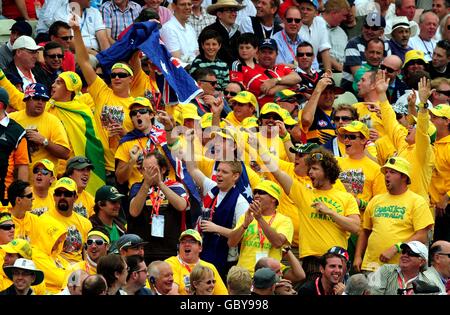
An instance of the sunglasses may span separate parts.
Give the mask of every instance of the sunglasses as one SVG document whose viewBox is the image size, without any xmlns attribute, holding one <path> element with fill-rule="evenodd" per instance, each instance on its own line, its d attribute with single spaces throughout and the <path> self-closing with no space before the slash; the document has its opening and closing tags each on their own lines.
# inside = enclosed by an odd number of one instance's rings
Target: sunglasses
<svg viewBox="0 0 450 315">
<path fill-rule="evenodd" d="M 263 119 L 281 120 L 283 119 L 278 115 L 276 114 L 263 114 L 265 115 L 261 115 L 260 118 Z"/>
<path fill-rule="evenodd" d="M 85 163 L 92 164 L 90 160 L 89 159 L 84 157 L 79 157 L 81 158 L 78 158 L 74 160 L 71 161 L 71 163 L 81 163 L 79 164 Z"/>
<path fill-rule="evenodd" d="M 365 25 L 363 26 L 367 29 L 373 30 L 371 31 L 378 31 L 382 29 L 382 27 L 377 26 L 373 26 Z"/>
<path fill-rule="evenodd" d="M 217 85 L 218 81 L 204 80 L 200 80 L 198 81 L 208 83 L 212 86 L 215 87 Z"/>
<path fill-rule="evenodd" d="M 49 55 L 51 54 L 46 54 L 46 56 L 52 59 L 56 59 L 57 58 L 62 59 L 64 58 L 64 54 L 53 54 Z"/>
<path fill-rule="evenodd" d="M 64 41 L 68 41 L 73 39 L 73 36 L 61 36 L 60 38 L 64 40 Z"/>
<path fill-rule="evenodd" d="M 119 78 L 126 78 L 130 76 L 128 73 L 120 72 L 118 72 L 114 73 L 114 72 L 110 74 L 110 78 L 113 79 L 118 77 Z"/>
<path fill-rule="evenodd" d="M 424 65 L 424 62 L 420 60 L 412 60 L 408 62 L 407 65 L 407 66 L 414 65 Z"/>
<path fill-rule="evenodd" d="M 92 246 L 95 242 L 96 246 L 101 246 L 105 244 L 106 242 L 104 240 L 100 239 L 88 239 L 86 242 L 86 243 L 88 246 Z"/>
<path fill-rule="evenodd" d="M 358 139 L 359 137 L 358 135 L 350 134 L 343 134 L 343 138 L 345 139 L 354 140 Z"/>
<path fill-rule="evenodd" d="M 0 224 L 0 229 L 7 231 L 12 230 L 10 229 L 15 229 L 15 224 L 2 224 L 1 226 Z"/>
<path fill-rule="evenodd" d="M 380 66 L 380 70 L 383 70 L 388 72 L 389 73 L 393 73 L 397 70 L 395 70 L 385 65 L 381 64 Z"/>
<path fill-rule="evenodd" d="M 39 172 L 43 175 L 45 176 L 46 175 L 50 174 L 50 171 L 44 168 L 40 168 L 37 167 L 33 168 L 33 174 L 38 174 Z"/>
<path fill-rule="evenodd" d="M 74 193 L 70 191 L 66 191 L 56 190 L 54 192 L 54 196 L 59 197 L 63 196 L 67 198 L 73 197 Z"/>
<path fill-rule="evenodd" d="M 224 96 L 228 96 L 228 95 L 232 97 L 236 96 L 238 94 L 235 92 L 224 90 L 223 92 Z"/>
<path fill-rule="evenodd" d="M 450 96 L 450 90 L 444 91 L 440 90 L 436 90 L 436 92 L 447 96 Z"/>
<path fill-rule="evenodd" d="M 31 99 L 35 101 L 42 101 L 46 102 L 50 99 L 49 98 L 40 96 L 32 96 Z"/>
<path fill-rule="evenodd" d="M 312 57 L 314 54 L 310 52 L 307 53 L 299 52 L 298 52 L 297 55 L 297 57 L 305 57 L 303 56 Z"/>
<path fill-rule="evenodd" d="M 405 254 L 411 257 L 421 257 L 420 255 L 407 248 L 403 249 L 402 250 L 402 254 Z"/>
<path fill-rule="evenodd" d="M 333 120 L 336 121 L 342 121 L 347 122 L 352 120 L 352 117 L 348 116 L 335 116 Z"/>
<path fill-rule="evenodd" d="M 28 193 L 30 194 L 20 196 L 21 198 L 25 198 L 32 199 L 33 197 L 33 193 Z"/>
<path fill-rule="evenodd" d="M 213 279 L 214 280 L 203 281 L 208 285 L 215 284 L 216 282 L 217 281 Z"/>
<path fill-rule="evenodd" d="M 219 11 L 225 12 L 229 12 L 234 13 L 232 12 L 237 12 L 240 10 L 236 8 L 225 8 Z"/>
<path fill-rule="evenodd" d="M 267 195 L 268 193 L 262 190 L 254 190 L 253 194 L 256 195 L 256 194 L 261 195 Z"/>
<path fill-rule="evenodd" d="M 323 160 L 324 156 L 322 153 L 314 153 L 311 155 L 311 159 L 318 161 L 319 161 Z"/>
<path fill-rule="evenodd" d="M 296 22 L 294 23 L 299 24 L 301 22 L 301 18 L 286 18 L 287 23 L 291 23 Z"/>
<path fill-rule="evenodd" d="M 142 109 L 132 110 L 130 112 L 130 117 L 133 117 L 137 115 L 138 113 L 142 115 L 149 113 L 150 113 L 149 109 L 144 108 L 140 108 Z"/>
</svg>

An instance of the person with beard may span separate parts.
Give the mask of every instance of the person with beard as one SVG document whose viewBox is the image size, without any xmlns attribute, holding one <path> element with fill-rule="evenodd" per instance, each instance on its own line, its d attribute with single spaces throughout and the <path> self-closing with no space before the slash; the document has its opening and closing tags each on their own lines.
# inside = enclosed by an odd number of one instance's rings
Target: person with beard
<svg viewBox="0 0 450 315">
<path fill-rule="evenodd" d="M 8 197 L 11 205 L 8 209 L 15 225 L 15 229 L 14 234 L 15 238 L 20 238 L 25 239 L 30 242 L 34 241 L 40 235 L 36 234 L 38 223 L 39 225 L 38 217 L 34 214 L 30 213 L 33 200 L 33 192 L 30 183 L 20 180 L 15 180 L 8 188 Z"/>
<path fill-rule="evenodd" d="M 77 198 L 77 186 L 74 180 L 67 177 L 62 177 L 55 183 L 53 194 L 55 203 L 55 207 L 51 209 L 39 217 L 39 220 L 43 220 L 47 217 L 52 217 L 62 223 L 66 230 L 67 235 L 61 255 L 73 264 L 82 260 L 82 246 L 86 240 L 88 232 L 92 227 L 91 221 L 77 213 L 73 209 L 74 202 Z"/>
<path fill-rule="evenodd" d="M 97 264 L 100 258 L 107 255 L 108 250 L 110 246 L 110 239 L 106 230 L 102 227 L 97 226 L 92 228 L 88 233 L 86 242 L 84 245 L 84 259 L 72 266 L 72 270 L 78 270 L 78 269 L 86 271 L 89 275 L 93 275 L 97 274 Z"/>
<path fill-rule="evenodd" d="M 164 261 L 158 261 L 154 261 L 148 265 L 148 281 L 150 284 L 150 288 L 155 295 L 165 295 L 178 294 L 177 292 L 173 292 L 173 284 L 174 280 L 173 277 L 173 273 L 171 265 Z"/>
<path fill-rule="evenodd" d="M 39 216 L 50 209 L 49 208 L 53 206 L 53 197 L 50 193 L 50 188 L 52 184 L 56 178 L 54 175 L 54 164 L 50 160 L 46 159 L 42 159 L 35 162 L 32 166 L 32 187 L 34 199 L 32 203 L 31 213 Z"/>
<path fill-rule="evenodd" d="M 381 169 L 385 176 L 385 183 L 388 193 L 376 195 L 368 204 L 364 213 L 362 229 L 359 234 L 353 264 L 356 271 L 364 270 L 369 271 L 374 271 L 384 264 L 397 264 L 400 258 L 401 242 L 419 241 L 428 244 L 428 234 L 435 221 L 425 199 L 421 196 L 411 191 L 408 186 L 411 182 L 411 167 L 409 162 L 401 157 L 391 157 Z"/>
<path fill-rule="evenodd" d="M 165 260 L 171 267 L 173 271 L 173 277 L 172 292 L 176 292 L 181 295 L 187 295 L 190 291 L 190 274 L 193 268 L 198 264 L 206 266 L 213 270 L 214 276 L 216 283 L 214 290 L 213 295 L 227 295 L 228 292 L 224 283 L 214 265 L 200 259 L 199 256 L 202 250 L 202 238 L 198 232 L 192 229 L 188 229 L 182 233 L 179 238 L 179 246 L 178 255 L 170 257 Z"/>
<path fill-rule="evenodd" d="M 344 268 L 345 264 L 344 260 L 341 255 L 334 253 L 327 253 L 320 258 L 320 275 L 318 278 L 310 280 L 307 282 L 299 289 L 298 294 L 300 296 L 309 296 L 332 295 L 341 295 L 345 287 L 340 281 L 344 272 Z"/>
<path fill-rule="evenodd" d="M 299 247 L 301 251 L 300 256 L 307 279 L 313 279 L 319 272 L 320 256 L 333 246 L 339 246 L 346 249 L 348 245 L 349 232 L 357 234 L 360 226 L 360 213 L 355 199 L 350 193 L 340 190 L 335 187 L 340 171 L 337 161 L 331 152 L 323 148 L 319 148 L 311 151 L 307 157 L 305 162 L 311 182 L 313 188 L 303 182 L 294 179 L 281 169 L 272 161 L 265 156 L 269 154 L 262 154 L 261 158 L 267 162 L 267 166 L 284 191 L 293 201 L 299 210 Z"/>
</svg>

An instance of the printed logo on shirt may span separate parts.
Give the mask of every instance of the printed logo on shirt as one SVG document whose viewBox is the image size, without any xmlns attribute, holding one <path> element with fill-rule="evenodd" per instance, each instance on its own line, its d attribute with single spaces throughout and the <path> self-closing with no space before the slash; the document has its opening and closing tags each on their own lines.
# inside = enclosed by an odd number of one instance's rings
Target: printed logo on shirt
<svg viewBox="0 0 450 315">
<path fill-rule="evenodd" d="M 327 126 L 327 122 L 323 120 L 319 120 L 318 123 L 319 126 L 322 127 L 326 127 Z"/>
<path fill-rule="evenodd" d="M 86 218 L 88 218 L 87 210 L 85 206 L 81 203 L 77 203 L 79 204 L 74 204 L 73 209 L 75 212 L 81 215 Z"/>
<path fill-rule="evenodd" d="M 313 203 L 318 202 L 322 202 L 329 208 L 337 213 L 343 213 L 343 210 L 341 205 L 337 202 L 327 197 L 323 196 L 318 196 L 320 197 L 316 197 L 313 201 Z M 330 216 L 322 213 L 320 213 L 314 210 L 314 211 L 310 213 L 310 218 L 312 219 L 316 219 L 328 221 L 335 222 Z"/>
<path fill-rule="evenodd" d="M 362 193 L 364 187 L 365 177 L 364 173 L 362 169 L 349 169 L 351 170 L 342 171 L 339 176 L 339 178 L 344 185 L 346 189 L 349 193 L 352 193 L 357 195 Z"/>
<path fill-rule="evenodd" d="M 48 212 L 48 207 L 39 207 L 41 208 L 36 208 L 31 210 L 30 212 L 38 216 L 39 216 L 46 212 L 47 210 Z"/>
<path fill-rule="evenodd" d="M 395 219 L 403 220 L 406 212 L 406 207 L 401 207 L 394 205 L 390 205 L 392 206 L 385 206 L 381 207 L 381 206 L 376 207 L 376 208 L 374 212 L 374 217 L 376 218 L 381 217 Z"/>
<path fill-rule="evenodd" d="M 124 120 L 124 113 L 123 108 L 122 106 L 112 105 L 106 105 L 102 107 L 101 117 L 102 127 L 106 127 L 112 123 L 117 123 L 122 125 Z"/>
<path fill-rule="evenodd" d="M 66 239 L 64 243 L 63 250 L 66 253 L 75 253 L 81 250 L 82 246 L 82 238 L 80 233 L 75 226 L 70 226 L 67 231 L 67 235 Z"/>
</svg>

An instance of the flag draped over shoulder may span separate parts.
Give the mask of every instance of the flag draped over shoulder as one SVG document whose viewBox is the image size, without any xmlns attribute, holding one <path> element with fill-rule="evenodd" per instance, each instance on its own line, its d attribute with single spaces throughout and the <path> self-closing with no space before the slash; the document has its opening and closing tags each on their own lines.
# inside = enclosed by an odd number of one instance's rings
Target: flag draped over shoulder
<svg viewBox="0 0 450 315">
<path fill-rule="evenodd" d="M 108 73 L 113 64 L 119 61 L 129 60 L 131 56 L 137 49 L 141 50 L 160 71 L 169 85 L 177 95 L 179 103 L 188 103 L 202 91 L 197 85 L 195 81 L 185 70 L 176 59 L 172 57 L 170 53 L 160 39 L 159 29 L 156 22 L 141 22 L 134 23 L 126 34 L 109 48 L 101 52 L 96 56 L 103 69 Z"/>
<path fill-rule="evenodd" d="M 60 119 L 64 126 L 71 144 L 74 155 L 85 156 L 90 160 L 94 167 L 86 190 L 93 195 L 95 195 L 96 190 L 105 184 L 105 165 L 103 145 L 96 133 L 94 118 L 92 113 L 88 106 L 75 100 L 68 102 L 57 102 L 51 99 L 49 111 Z"/>
</svg>

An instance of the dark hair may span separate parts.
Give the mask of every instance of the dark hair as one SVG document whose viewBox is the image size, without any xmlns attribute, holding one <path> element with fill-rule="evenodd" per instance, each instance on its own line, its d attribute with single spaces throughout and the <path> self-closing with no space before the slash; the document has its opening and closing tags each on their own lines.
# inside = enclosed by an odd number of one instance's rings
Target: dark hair
<svg viewBox="0 0 450 315">
<path fill-rule="evenodd" d="M 336 253 L 327 253 L 322 256 L 321 255 L 320 261 L 320 265 L 324 268 L 325 268 L 327 264 L 327 260 L 330 258 L 334 258 L 335 257 L 340 258 L 343 264 L 344 267 L 345 265 L 344 258 L 340 255 Z"/>
<path fill-rule="evenodd" d="M 165 156 L 158 151 L 154 151 L 146 154 L 144 159 L 147 159 L 153 157 L 157 160 L 157 163 L 160 169 L 161 169 L 164 167 L 166 170 L 167 171 L 163 174 L 160 175 L 164 178 L 168 175 L 170 170 L 168 161 L 167 160 Z"/>
<path fill-rule="evenodd" d="M 46 43 L 44 47 L 44 55 L 46 55 L 46 51 L 47 52 L 52 49 L 60 48 L 64 54 L 64 47 L 60 44 L 59 43 L 54 41 L 49 41 L 51 42 Z"/>
<path fill-rule="evenodd" d="M 212 75 L 216 76 L 216 74 L 214 70 L 210 68 L 199 68 L 193 72 L 191 76 L 197 81 L 205 79 L 208 75 Z"/>
<path fill-rule="evenodd" d="M 24 192 L 27 187 L 30 187 L 30 183 L 19 179 L 10 184 L 7 191 L 8 195 L 8 198 L 12 206 L 15 206 L 16 202 L 16 198 L 22 196 Z"/>
<path fill-rule="evenodd" d="M 70 25 L 67 23 L 63 21 L 55 21 L 49 28 L 48 32 L 49 36 L 49 37 L 54 36 L 58 36 L 58 33 L 60 28 L 71 29 Z"/>
<path fill-rule="evenodd" d="M 432 261 L 433 262 L 436 255 L 438 253 L 442 251 L 442 246 L 440 245 L 432 245 L 429 250 L 429 256 L 428 263 L 430 267 L 431 265 Z"/>
<path fill-rule="evenodd" d="M 206 41 L 210 39 L 215 39 L 221 46 L 223 40 L 221 36 L 216 30 L 212 29 L 203 29 L 199 35 L 198 40 L 198 41 L 200 56 L 204 57 L 204 51 L 202 47 L 202 44 Z"/>
<path fill-rule="evenodd" d="M 436 47 L 442 48 L 442 49 L 446 50 L 446 53 L 447 59 L 450 55 L 450 42 L 446 40 L 441 40 L 437 42 Z"/>
<path fill-rule="evenodd" d="M 107 283 L 108 287 L 111 287 L 117 280 L 115 272 L 122 273 L 126 267 L 126 263 L 125 259 L 121 256 L 117 254 L 108 254 L 100 258 L 97 267 L 97 274 L 102 275 L 105 279 Z"/>
<path fill-rule="evenodd" d="M 305 162 L 309 170 L 312 165 L 319 163 L 323 169 L 326 178 L 333 184 L 335 183 L 338 178 L 341 171 L 336 159 L 332 153 L 326 149 L 321 147 L 313 150 L 310 153 L 306 158 Z M 313 153 L 321 153 L 323 156 L 322 160 L 317 160 L 312 158 Z"/>
<path fill-rule="evenodd" d="M 404 77 L 406 78 L 404 80 L 407 85 L 411 88 L 418 90 L 418 84 L 421 78 L 424 77 L 430 80 L 431 77 L 430 76 L 429 72 L 420 70 L 417 70 L 411 73 L 408 72 L 408 75 Z M 405 70 L 407 69 L 404 69 L 405 73 L 406 72 Z"/>
<path fill-rule="evenodd" d="M 142 256 L 138 255 L 133 255 L 125 257 L 129 270 L 126 281 L 128 281 L 129 280 L 132 273 L 133 272 L 135 272 L 139 270 L 139 264 L 143 262 L 144 260 L 144 258 Z"/>
<path fill-rule="evenodd" d="M 313 51 L 314 53 L 314 49 L 311 43 L 307 42 L 308 41 L 304 41 L 302 42 L 297 46 L 297 50 L 296 51 L 298 55 L 298 49 L 302 47 L 310 47 Z"/>
<path fill-rule="evenodd" d="M 372 38 L 374 39 L 369 39 L 371 40 L 367 41 L 366 45 L 366 49 L 367 49 L 370 43 L 379 44 L 381 44 L 383 49 L 383 54 L 384 52 L 384 42 L 378 38 Z"/>
<path fill-rule="evenodd" d="M 82 295 L 93 296 L 101 295 L 102 293 L 106 292 L 107 288 L 107 284 L 104 277 L 102 275 L 96 274 L 94 275 L 90 275 L 84 279 L 82 283 L 82 287 L 81 289 Z"/>
<path fill-rule="evenodd" d="M 236 43 L 238 47 L 237 48 L 242 44 L 249 44 L 253 46 L 254 48 L 258 48 L 259 45 L 258 38 L 254 33 L 251 33 L 247 32 L 249 33 L 244 33 L 240 35 L 237 39 Z"/>
<path fill-rule="evenodd" d="M 149 8 L 143 8 L 138 17 L 134 20 L 135 23 L 139 22 L 143 22 L 148 21 L 152 19 L 155 19 L 159 21 L 160 19 L 158 12 L 156 12 Z"/>
</svg>

